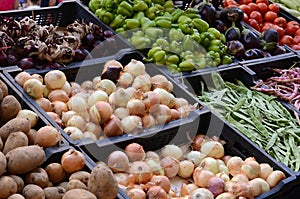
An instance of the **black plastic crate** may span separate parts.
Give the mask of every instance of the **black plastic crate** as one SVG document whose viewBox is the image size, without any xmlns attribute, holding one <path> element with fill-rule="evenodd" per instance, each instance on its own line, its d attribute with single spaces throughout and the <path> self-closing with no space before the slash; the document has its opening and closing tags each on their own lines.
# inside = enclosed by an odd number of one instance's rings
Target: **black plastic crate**
<svg viewBox="0 0 300 199">
<path fill-rule="evenodd" d="M 104 23 L 89 10 L 86 6 L 82 5 L 79 1 L 72 0 L 70 1 L 64 1 L 56 6 L 48 7 L 43 7 L 38 9 L 32 10 L 18 10 L 4 11 L 0 12 L 0 16 L 7 17 L 11 17 L 15 20 L 19 21 L 25 17 L 28 17 L 34 20 L 37 24 L 42 25 L 51 25 L 63 28 L 77 20 L 87 23 L 91 22 L 92 23 L 101 26 L 104 31 L 109 30 L 113 32 L 114 36 L 110 37 L 115 40 L 115 44 L 114 48 L 110 42 L 103 41 L 103 46 L 101 50 L 94 48 L 87 57 L 86 59 L 90 59 L 97 58 L 105 56 L 110 56 L 115 54 L 122 49 L 131 48 L 130 44 L 117 34 L 108 26 Z M 76 64 L 81 65 L 82 61 L 73 61 L 70 63 L 65 64 L 65 66 L 69 66 L 71 64 Z"/>
<path fill-rule="evenodd" d="M 49 149 L 45 150 L 46 155 L 46 159 L 42 165 L 40 166 L 43 168 L 45 168 L 48 164 L 53 163 L 61 163 L 61 159 L 64 153 L 71 149 L 78 150 L 78 149 L 71 146 L 66 146 L 56 149 Z M 83 153 L 84 154 L 86 159 L 86 163 L 83 169 L 81 170 L 84 171 L 91 172 L 93 168 L 95 165 L 93 161 L 87 156 Z M 116 199 L 124 199 L 127 197 L 125 197 L 126 195 L 123 190 L 119 189 Z"/>
<path fill-rule="evenodd" d="M 143 56 L 139 53 L 135 51 L 129 50 L 125 50 L 119 52 L 116 56 L 112 56 L 108 57 L 91 60 L 86 60 L 83 66 L 79 67 L 76 65 L 65 68 L 61 70 L 65 73 L 68 81 L 70 82 L 74 81 L 80 84 L 86 80 L 92 80 L 95 76 L 100 76 L 104 66 L 105 62 L 109 60 L 114 59 L 118 60 L 124 66 L 132 60 L 130 59 L 142 60 Z M 190 104 L 197 104 L 197 109 L 188 116 L 184 118 L 178 120 L 172 121 L 164 125 L 155 126 L 155 127 L 143 130 L 141 134 L 135 135 L 135 136 L 139 137 L 144 135 L 162 134 L 161 137 L 163 137 L 163 134 L 172 134 L 173 131 L 177 132 L 178 128 L 185 125 L 186 126 L 194 122 L 197 116 L 201 111 L 206 109 L 200 102 L 198 99 L 188 92 L 182 87 L 173 79 L 166 76 L 173 84 L 173 94 L 177 97 L 182 97 L 186 99 Z M 15 82 L 14 77 L 21 71 L 19 70 L 4 71 L 5 76 L 13 83 L 26 99 L 32 103 L 38 110 L 44 114 L 51 124 L 61 131 L 66 140 L 72 145 L 76 145 L 80 143 L 85 141 L 90 142 L 90 139 L 73 140 L 70 136 L 65 133 L 62 128 L 43 111 L 32 98 L 30 98 L 20 85 Z M 146 64 L 146 72 L 151 76 L 159 74 L 164 74 L 158 67 L 153 64 Z M 109 140 L 119 140 L 130 139 L 133 135 L 123 134 L 125 135 L 97 140 L 96 142 L 92 141 L 92 143 L 105 142 L 109 142 Z M 31 69 L 25 70 L 31 74 L 37 73 L 43 76 L 50 70 L 34 70 Z"/>
<path fill-rule="evenodd" d="M 159 153 L 162 148 L 167 144 L 174 144 L 180 146 L 187 144 L 191 144 L 191 139 L 199 133 L 204 134 L 210 137 L 217 136 L 226 142 L 224 146 L 226 155 L 239 156 L 243 159 L 254 156 L 259 163 L 267 163 L 271 165 L 274 170 L 277 169 L 283 171 L 287 178 L 282 181 L 275 187 L 268 192 L 265 193 L 256 198 L 262 199 L 263 198 L 284 198 L 285 194 L 291 190 L 291 186 L 300 185 L 300 182 L 295 181 L 295 177 L 293 172 L 283 164 L 279 163 L 255 145 L 247 140 L 248 139 L 237 131 L 229 124 L 225 121 L 211 112 L 207 111 L 200 114 L 197 118 L 199 125 L 197 131 L 192 131 L 189 129 L 182 129 L 177 133 L 175 137 L 167 135 L 164 135 L 168 142 L 156 139 L 148 138 L 143 139 L 137 138 L 133 138 L 130 140 L 124 140 L 120 142 L 106 142 L 98 145 L 80 144 L 79 148 L 91 158 L 95 166 L 99 162 L 106 162 L 110 153 L 117 150 L 124 150 L 127 145 L 134 142 L 142 145 L 145 151 L 154 151 Z M 296 198 L 295 194 L 289 198 Z"/>
<path fill-rule="evenodd" d="M 26 99 L 28 98 L 24 96 L 24 93 L 20 92 L 15 86 L 15 84 L 11 83 L 6 76 L 1 73 L 0 74 L 0 80 L 4 82 L 7 85 L 8 89 L 8 93 L 9 95 L 13 95 L 19 102 L 21 106 L 22 109 L 25 109 L 30 110 L 36 113 L 38 117 L 39 118 L 37 123 L 34 128 L 36 130 L 40 129 L 42 127 L 49 125 L 56 127 L 57 126 L 52 125 L 52 123 L 48 121 L 44 114 L 40 112 L 40 110 L 35 107 L 31 102 Z M 62 141 L 60 145 L 61 146 L 47 147 L 50 149 L 54 149 L 59 148 L 62 146 L 68 146 L 69 144 L 66 139 L 62 136 Z M 2 123 L 1 126 L 3 125 Z"/>
</svg>

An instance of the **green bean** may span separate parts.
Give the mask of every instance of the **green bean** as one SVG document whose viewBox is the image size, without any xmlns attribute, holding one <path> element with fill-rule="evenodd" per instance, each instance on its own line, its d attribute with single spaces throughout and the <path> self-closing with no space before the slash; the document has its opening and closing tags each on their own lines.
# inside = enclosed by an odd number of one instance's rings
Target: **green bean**
<svg viewBox="0 0 300 199">
<path fill-rule="evenodd" d="M 271 138 L 265 148 L 265 150 L 269 150 L 272 146 L 273 148 L 273 146 L 277 140 L 278 139 L 278 135 L 275 133 L 274 132 Z"/>
<path fill-rule="evenodd" d="M 294 169 L 297 170 L 299 170 L 300 168 L 300 153 L 298 149 L 295 144 L 294 137 L 291 137 L 290 135 L 289 139 L 289 143 L 291 147 L 292 153 L 293 153 L 295 158 L 295 162 L 296 164 Z"/>
<path fill-rule="evenodd" d="M 233 107 L 233 111 L 237 111 L 245 104 L 246 100 L 246 98 L 242 98 L 237 102 L 239 103 L 236 103 Z"/>
</svg>

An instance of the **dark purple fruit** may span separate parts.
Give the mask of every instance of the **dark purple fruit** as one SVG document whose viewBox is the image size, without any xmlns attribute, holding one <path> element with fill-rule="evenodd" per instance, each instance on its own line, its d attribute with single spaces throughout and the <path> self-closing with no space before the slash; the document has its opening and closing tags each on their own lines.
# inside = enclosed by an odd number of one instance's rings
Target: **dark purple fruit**
<svg viewBox="0 0 300 199">
<path fill-rule="evenodd" d="M 29 57 L 30 58 L 24 58 L 19 61 L 17 65 L 22 69 L 28 69 L 33 68 L 34 64 L 33 59 Z"/>
<path fill-rule="evenodd" d="M 74 61 L 82 61 L 86 58 L 86 54 L 80 49 L 76 49 L 74 50 L 75 52 Z"/>
</svg>

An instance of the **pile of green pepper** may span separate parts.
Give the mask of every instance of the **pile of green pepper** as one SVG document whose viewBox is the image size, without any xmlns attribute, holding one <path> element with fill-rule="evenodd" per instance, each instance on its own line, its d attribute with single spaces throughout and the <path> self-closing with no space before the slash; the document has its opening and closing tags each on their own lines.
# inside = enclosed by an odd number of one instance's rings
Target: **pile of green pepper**
<svg viewBox="0 0 300 199">
<path fill-rule="evenodd" d="M 209 26 L 207 22 L 201 19 L 197 9 L 190 8 L 185 11 L 175 7 L 172 0 L 148 0 L 144 1 L 140 0 L 90 0 L 89 7 L 103 22 L 107 24 L 131 43 L 135 48 L 143 51 L 147 57 L 146 61 L 153 62 L 159 65 L 166 65 L 171 71 L 178 72 L 188 71 L 232 63 L 232 57 L 227 54 L 227 49 L 225 36 L 216 29 Z"/>
<path fill-rule="evenodd" d="M 264 94 L 257 91 L 253 91 L 244 86 L 241 82 L 237 81 L 237 85 L 230 82 L 223 82 L 218 73 L 212 73 L 212 79 L 215 84 L 215 87 L 209 91 L 204 91 L 204 84 L 202 83 L 203 90 L 198 98 L 206 105 L 223 117 L 237 129 L 278 161 L 285 164 L 293 170 L 297 172 L 300 170 L 300 132 L 299 125 L 296 120 L 282 104 L 276 100 L 276 97 Z"/>
</svg>

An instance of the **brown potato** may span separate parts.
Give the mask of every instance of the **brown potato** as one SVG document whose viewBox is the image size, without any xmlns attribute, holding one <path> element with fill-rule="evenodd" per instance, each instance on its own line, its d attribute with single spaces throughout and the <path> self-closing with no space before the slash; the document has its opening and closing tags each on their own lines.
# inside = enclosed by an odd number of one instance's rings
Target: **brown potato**
<svg viewBox="0 0 300 199">
<path fill-rule="evenodd" d="M 63 195 L 65 194 L 66 190 L 62 187 L 56 186 L 58 187 L 48 187 L 44 188 L 45 198 L 46 199 L 62 199 Z"/>
<path fill-rule="evenodd" d="M 1 176 L 0 179 L 0 199 L 6 199 L 11 195 L 17 193 L 17 184 L 14 179 L 8 176 Z"/>
<path fill-rule="evenodd" d="M 62 199 L 73 199 L 77 198 L 84 199 L 97 199 L 97 197 L 92 193 L 86 190 L 82 189 L 73 189 L 68 191 L 67 191 L 65 195 L 64 195 Z M 109 191 L 108 189 L 107 191 Z"/>
<path fill-rule="evenodd" d="M 20 131 L 16 131 L 18 132 L 14 132 L 10 133 L 6 141 L 3 149 L 3 153 L 6 154 L 13 149 L 17 148 L 18 147 L 24 146 L 28 146 L 29 140 L 28 142 L 28 138 L 25 133 L 24 133 Z"/>
<path fill-rule="evenodd" d="M 12 119 L 3 125 L 0 129 L 0 136 L 3 142 L 5 143 L 10 133 L 18 131 L 21 131 L 26 134 L 30 131 L 30 125 L 31 125 L 29 120 L 25 118 L 14 118 Z"/>
<path fill-rule="evenodd" d="M 6 199 L 25 199 L 24 196 L 23 196 L 20 194 L 14 194 L 10 196 Z"/>
<path fill-rule="evenodd" d="M 87 187 L 84 183 L 77 179 L 72 179 L 74 180 L 70 180 L 67 185 L 67 190 L 76 189 L 76 188 L 83 189 L 87 190 Z"/>
<path fill-rule="evenodd" d="M 0 138 L 0 151 L 4 150 L 3 149 L 3 144 L 1 136 Z"/>
<path fill-rule="evenodd" d="M 23 178 L 19 177 L 21 176 L 13 175 L 8 175 L 13 178 L 17 184 L 17 193 L 21 193 L 21 192 L 24 187 L 24 182 Z"/>
<path fill-rule="evenodd" d="M 92 169 L 91 175 L 88 182 L 88 190 L 96 195 L 97 198 L 106 199 L 113 199 L 117 196 L 118 192 L 118 184 L 115 177 L 112 172 L 107 166 L 102 165 L 98 165 Z"/>
<path fill-rule="evenodd" d="M 0 79 L 0 90 L 2 91 L 3 97 L 6 97 L 8 94 L 8 88 L 6 84 L 2 81 Z"/>
<path fill-rule="evenodd" d="M 78 171 L 76 172 L 70 175 L 72 176 L 69 177 L 69 181 L 75 179 L 79 180 L 86 185 L 87 185 L 90 175 L 90 173 L 86 171 Z"/>
<path fill-rule="evenodd" d="M 35 141 L 35 138 L 37 130 L 33 129 L 29 129 L 31 130 L 26 134 L 28 138 L 29 142 L 29 145 L 34 145 Z"/>
<path fill-rule="evenodd" d="M 27 199 L 45 199 L 45 194 L 43 189 L 37 185 L 33 184 L 29 184 L 27 185 L 23 188 L 22 195 Z"/>
<path fill-rule="evenodd" d="M 7 161 L 5 156 L 0 150 L 0 175 L 1 177 L 4 172 L 5 174 L 7 163 Z"/>
<path fill-rule="evenodd" d="M 41 187 L 42 188 L 44 188 L 48 186 L 49 180 L 47 172 L 43 168 L 39 167 L 26 174 L 25 178 L 25 182 L 28 184 L 35 184 Z"/>
<path fill-rule="evenodd" d="M 50 181 L 56 184 L 58 184 L 64 181 L 66 177 L 66 173 L 62 167 L 61 164 L 57 163 L 52 163 L 48 164 L 45 168 L 45 169 L 48 175 Z"/>
<path fill-rule="evenodd" d="M 10 151 L 6 154 L 7 162 L 7 171 L 12 174 L 24 174 L 36 168 L 42 164 L 44 162 L 45 158 L 45 154 L 44 149 L 36 145 L 32 145 L 30 146 L 25 146 L 16 148 Z"/>
<path fill-rule="evenodd" d="M 6 95 L 8 96 L 4 97 L 0 105 L 0 119 L 2 122 L 6 122 L 16 117 L 18 113 L 22 108 L 21 105 L 17 99 L 12 95 Z"/>
<path fill-rule="evenodd" d="M 66 181 L 64 181 L 60 183 L 59 182 L 58 186 L 63 187 L 66 191 L 67 189 L 68 182 Z"/>
</svg>

